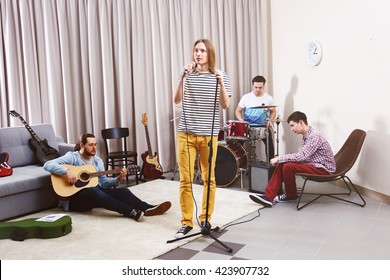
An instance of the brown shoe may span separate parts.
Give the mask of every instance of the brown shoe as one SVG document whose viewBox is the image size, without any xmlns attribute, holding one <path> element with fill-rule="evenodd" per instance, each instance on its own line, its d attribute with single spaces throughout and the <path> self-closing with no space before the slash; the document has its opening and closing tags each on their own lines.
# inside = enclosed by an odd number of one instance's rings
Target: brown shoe
<svg viewBox="0 0 390 280">
<path fill-rule="evenodd" d="M 167 202 L 164 202 L 151 208 L 145 210 L 144 214 L 145 216 L 149 216 L 160 215 L 164 213 L 171 207 L 171 202 L 169 201 L 165 201 Z"/>
</svg>

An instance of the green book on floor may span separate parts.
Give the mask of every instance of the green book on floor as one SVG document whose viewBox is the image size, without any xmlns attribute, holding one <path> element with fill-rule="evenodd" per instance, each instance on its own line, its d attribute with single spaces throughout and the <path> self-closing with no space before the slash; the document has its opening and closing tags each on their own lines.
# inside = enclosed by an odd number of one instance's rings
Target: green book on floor
<svg viewBox="0 0 390 280">
<path fill-rule="evenodd" d="M 31 218 L 22 220 L 14 221 L 0 222 L 0 239 L 11 239 L 17 241 L 22 241 L 26 239 L 35 238 L 39 238 L 44 239 L 60 237 L 65 235 L 71 232 L 72 228 L 72 221 L 70 216 L 62 214 L 52 214 L 39 218 Z"/>
</svg>

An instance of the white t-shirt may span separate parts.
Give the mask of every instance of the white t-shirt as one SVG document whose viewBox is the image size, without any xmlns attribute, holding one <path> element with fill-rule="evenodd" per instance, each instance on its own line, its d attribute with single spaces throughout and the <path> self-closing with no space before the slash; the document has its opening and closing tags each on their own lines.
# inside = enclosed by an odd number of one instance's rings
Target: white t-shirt
<svg viewBox="0 0 390 280">
<path fill-rule="evenodd" d="M 258 108 L 252 108 L 250 107 L 265 106 L 275 106 L 275 102 L 272 96 L 265 92 L 262 96 L 256 96 L 253 91 L 243 95 L 238 105 L 239 107 L 244 108 L 244 121 L 246 121 L 252 126 L 264 126 L 266 120 L 269 116 L 269 110 Z"/>
</svg>

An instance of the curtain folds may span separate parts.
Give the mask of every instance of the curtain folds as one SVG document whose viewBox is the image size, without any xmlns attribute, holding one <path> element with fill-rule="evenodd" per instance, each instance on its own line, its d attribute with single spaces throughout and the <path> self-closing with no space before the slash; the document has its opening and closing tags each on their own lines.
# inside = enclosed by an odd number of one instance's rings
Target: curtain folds
<svg viewBox="0 0 390 280">
<path fill-rule="evenodd" d="M 52 123 L 57 134 L 63 136 L 69 143 L 75 143 L 81 133 L 90 132 L 96 135 L 102 150 L 101 129 L 116 126 L 127 126 L 131 132 L 129 147 L 141 154 L 147 150 L 145 128 L 141 121 L 143 112 L 147 114 L 148 121 L 147 126 L 153 153 L 158 151 L 160 163 L 166 171 L 174 168 L 176 161 L 176 120 L 179 110 L 172 102 L 172 95 L 184 64 L 191 61 L 193 42 L 199 38 L 208 38 L 215 44 L 218 67 L 227 72 L 231 82 L 233 94 L 230 108 L 224 113 L 225 119 L 234 119 L 234 110 L 243 94 L 251 90 L 251 80 L 254 75 L 260 74 L 266 76 L 266 53 L 263 47 L 266 29 L 261 18 L 264 0 L 96 0 L 34 0 L 0 0 L 0 127 L 22 125 L 19 120 L 8 115 L 8 110 L 14 110 L 21 114 L 29 124 Z"/>
</svg>

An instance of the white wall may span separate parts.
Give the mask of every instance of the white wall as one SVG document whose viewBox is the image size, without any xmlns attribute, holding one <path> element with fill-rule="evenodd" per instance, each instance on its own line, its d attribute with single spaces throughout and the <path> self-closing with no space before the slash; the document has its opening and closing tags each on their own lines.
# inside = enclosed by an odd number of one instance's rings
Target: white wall
<svg viewBox="0 0 390 280">
<path fill-rule="evenodd" d="M 278 113 L 286 119 L 293 110 L 300 110 L 308 115 L 309 124 L 323 132 L 327 137 L 336 153 L 353 128 L 361 128 L 367 132 L 366 140 L 360 157 L 349 175 L 356 184 L 390 196 L 390 171 L 386 171 L 390 165 L 390 99 L 390 0 L 269 0 L 270 24 L 272 51 L 270 62 L 272 66 L 272 83 L 269 87 L 278 104 Z M 280 153 L 293 152 L 298 149 L 300 138 L 290 132 L 287 123 L 280 125 Z M 306 56 L 307 44 L 312 40 L 318 40 L 322 44 L 323 52 L 322 62 L 317 66 L 311 66 L 307 63 Z"/>
</svg>

